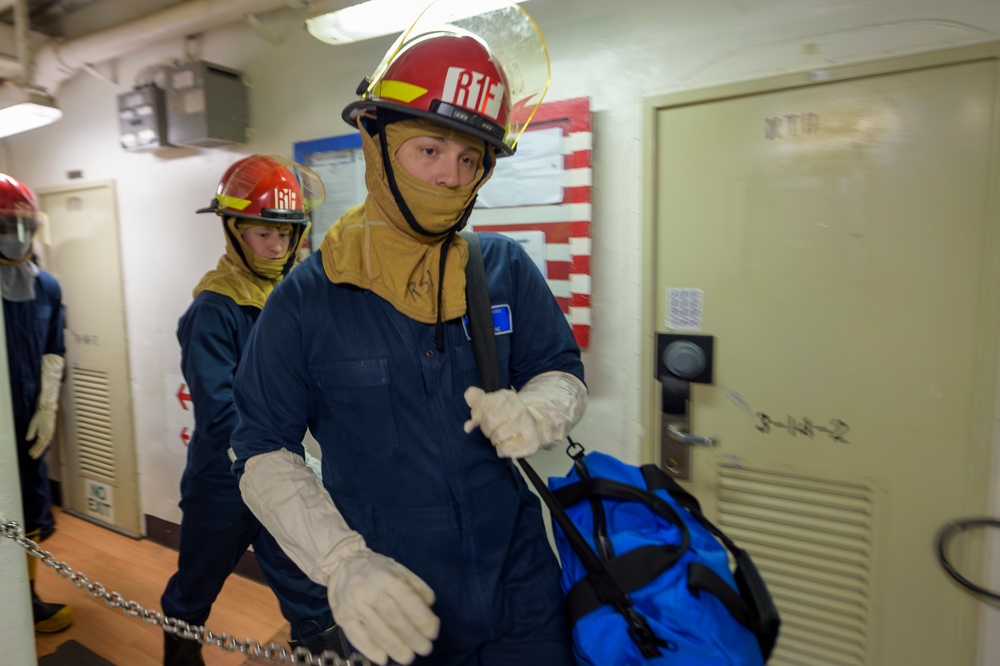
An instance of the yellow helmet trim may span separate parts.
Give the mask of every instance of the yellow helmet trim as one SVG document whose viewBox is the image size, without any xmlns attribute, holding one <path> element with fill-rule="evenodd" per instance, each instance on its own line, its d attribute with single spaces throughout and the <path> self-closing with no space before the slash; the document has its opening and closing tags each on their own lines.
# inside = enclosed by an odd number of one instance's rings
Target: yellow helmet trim
<svg viewBox="0 0 1000 666">
<path fill-rule="evenodd" d="M 250 200 L 219 194 L 217 197 L 220 208 L 226 208 L 241 211 L 245 209 L 251 203 Z"/>
<path fill-rule="evenodd" d="M 380 97 L 398 100 L 405 103 L 409 103 L 427 93 L 428 89 L 401 81 L 389 80 L 383 80 L 375 87 L 375 95 Z"/>
</svg>

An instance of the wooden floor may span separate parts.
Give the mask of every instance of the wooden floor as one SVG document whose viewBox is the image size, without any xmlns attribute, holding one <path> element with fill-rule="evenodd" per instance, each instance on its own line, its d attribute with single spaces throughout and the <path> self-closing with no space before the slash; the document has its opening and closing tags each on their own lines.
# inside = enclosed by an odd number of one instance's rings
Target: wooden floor
<svg viewBox="0 0 1000 666">
<path fill-rule="evenodd" d="M 166 583 L 176 568 L 176 552 L 146 540 L 135 540 L 60 511 L 56 507 L 57 531 L 41 546 L 75 572 L 85 574 L 91 582 L 100 582 L 109 592 L 119 592 L 127 601 L 135 601 L 145 608 L 160 611 L 159 600 Z M 107 605 L 40 563 L 36 584 L 37 593 L 44 601 L 69 604 L 75 612 L 75 624 L 65 631 L 49 635 L 36 634 L 36 650 L 39 657 L 54 652 L 59 645 L 71 638 L 118 666 L 156 666 L 162 664 L 163 631 Z M 217 633 L 227 632 L 240 640 L 251 639 L 266 644 L 273 641 L 287 647 L 288 629 L 273 595 L 266 586 L 234 574 L 228 579 L 207 623 L 208 628 Z M 208 666 L 233 666 L 267 663 L 263 660 L 248 661 L 245 656 L 206 646 L 203 655 Z"/>
</svg>

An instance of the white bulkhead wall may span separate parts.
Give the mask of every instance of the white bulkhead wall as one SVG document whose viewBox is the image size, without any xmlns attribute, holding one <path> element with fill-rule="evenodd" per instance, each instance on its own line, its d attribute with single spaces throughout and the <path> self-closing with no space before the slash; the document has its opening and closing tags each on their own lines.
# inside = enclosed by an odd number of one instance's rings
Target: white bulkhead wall
<svg viewBox="0 0 1000 666">
<path fill-rule="evenodd" d="M 222 171 L 236 158 L 255 151 L 291 154 L 293 142 L 350 133 L 339 114 L 363 76 L 369 74 L 393 39 L 388 37 L 333 48 L 310 37 L 303 27 L 304 10 L 278 2 L 257 17 L 281 43 L 275 46 L 238 18 L 187 41 L 182 35 L 149 36 L 107 62 L 88 60 L 98 73 L 118 84 L 84 73 L 56 77 L 62 121 L 0 142 L 0 166 L 35 188 L 71 185 L 68 172 L 81 171 L 82 181 L 115 180 L 118 201 L 136 437 L 139 458 L 142 513 L 178 523 L 178 483 L 185 460 L 169 437 L 166 402 L 174 399 L 164 378 L 180 373 L 175 327 L 201 274 L 214 266 L 224 247 L 218 217 L 193 213 L 209 202 Z M 552 83 L 547 100 L 589 96 L 594 117 L 593 179 L 592 346 L 584 354 L 591 400 L 579 432 L 587 432 L 585 445 L 639 462 L 640 376 L 652 370 L 638 366 L 644 327 L 641 320 L 642 110 L 645 96 L 794 71 L 1000 38 L 1000 3 L 965 0 L 885 0 L 878 2 L 819 0 L 729 2 L 696 0 L 536 0 L 525 5 L 545 34 L 552 59 Z M 147 67 L 183 59 L 186 54 L 244 72 L 249 77 L 251 140 L 244 145 L 212 150 L 179 149 L 162 154 L 128 153 L 119 147 L 115 96 L 130 89 Z M 993 616 L 982 634 L 987 642 L 980 664 L 1000 663 L 1000 619 Z M 565 472 L 561 451 L 538 455 L 540 473 Z"/>
</svg>

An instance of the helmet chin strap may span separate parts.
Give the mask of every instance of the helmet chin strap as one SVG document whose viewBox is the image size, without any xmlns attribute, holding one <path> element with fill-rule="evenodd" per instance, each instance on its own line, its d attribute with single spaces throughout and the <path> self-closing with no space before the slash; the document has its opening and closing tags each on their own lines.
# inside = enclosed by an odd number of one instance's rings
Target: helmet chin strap
<svg viewBox="0 0 1000 666">
<path fill-rule="evenodd" d="M 394 171 L 391 164 L 385 130 L 386 122 L 383 114 L 377 114 L 377 132 L 379 139 L 383 165 L 386 173 L 388 183 L 396 204 L 411 228 L 419 234 L 430 237 L 437 237 L 442 234 L 430 232 L 420 225 L 411 211 L 397 186 Z"/>
<path fill-rule="evenodd" d="M 263 275 L 254 270 L 234 232 L 230 228 L 226 221 L 226 217 L 222 218 L 224 231 L 230 240 L 230 243 L 240 258 L 245 269 L 255 276 L 263 280 L 273 280 L 273 278 Z M 289 256 L 282 269 L 281 275 L 286 276 L 294 265 L 299 238 L 302 232 L 301 226 L 292 224 L 293 237 L 290 241 L 289 246 Z"/>
<path fill-rule="evenodd" d="M 419 234 L 434 238 L 442 236 L 442 234 L 429 231 L 419 224 L 398 188 L 390 159 L 385 129 L 386 123 L 383 114 L 377 114 L 377 127 L 383 165 L 391 192 L 397 206 L 410 227 Z M 443 297 L 443 288 L 446 260 L 449 248 L 457 232 L 465 227 L 474 207 L 477 197 L 473 197 L 456 223 L 445 232 L 440 254 L 437 290 L 437 310 L 435 328 L 435 345 L 439 353 L 444 351 L 444 343 L 442 315 Z M 485 171 L 483 177 L 489 172 Z"/>
<path fill-rule="evenodd" d="M 289 255 L 287 260 L 282 269 L 282 277 L 287 276 L 294 265 L 297 257 L 300 242 L 301 238 L 308 226 L 309 225 L 300 225 L 292 224 L 292 236 L 289 243 Z"/>
<path fill-rule="evenodd" d="M 27 253 L 22 257 L 18 259 L 9 259 L 4 256 L 0 253 L 0 264 L 4 265 L 13 266 L 18 266 L 30 260 L 33 252 L 29 249 L 28 253 Z"/>
<path fill-rule="evenodd" d="M 254 271 L 243 250 L 241 245 L 238 241 L 236 235 L 229 227 L 226 216 L 222 218 L 224 231 L 229 238 L 230 243 L 240 258 L 245 269 L 256 277 L 265 280 L 271 279 Z"/>
</svg>

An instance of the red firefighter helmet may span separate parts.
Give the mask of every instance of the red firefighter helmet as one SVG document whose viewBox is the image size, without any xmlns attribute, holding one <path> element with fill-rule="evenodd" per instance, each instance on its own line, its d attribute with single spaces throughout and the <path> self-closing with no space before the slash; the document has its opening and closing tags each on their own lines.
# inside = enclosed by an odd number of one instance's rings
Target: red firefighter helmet
<svg viewBox="0 0 1000 666">
<path fill-rule="evenodd" d="M 40 210 L 35 196 L 31 189 L 19 181 L 7 175 L 0 173 L 0 258 L 10 261 L 21 261 L 30 253 L 32 237 L 39 225 Z"/>
<path fill-rule="evenodd" d="M 408 115 L 424 117 L 483 139 L 501 151 L 508 151 L 504 141 L 510 113 L 510 95 L 506 77 L 485 46 L 473 35 L 431 34 L 410 42 L 389 65 L 384 74 L 364 97 L 345 108 L 343 117 L 353 125 L 357 112 L 375 107 L 399 111 Z"/>
<path fill-rule="evenodd" d="M 371 76 L 366 78 L 359 87 L 360 99 L 348 105 L 341 114 L 344 120 L 354 127 L 359 116 L 377 109 L 385 109 L 430 120 L 483 139 L 496 148 L 498 156 L 513 154 L 518 140 L 544 96 L 549 83 L 549 62 L 544 40 L 530 16 L 517 4 L 510 2 L 503 8 L 471 18 L 455 19 L 468 11 L 463 0 L 439 0 L 427 8 L 409 29 L 400 36 Z"/>
<path fill-rule="evenodd" d="M 278 155 L 268 154 L 254 154 L 239 160 L 231 165 L 223 175 L 210 205 L 197 211 L 198 213 L 213 212 L 221 216 L 276 223 L 307 224 L 308 214 L 325 200 L 325 189 L 319 176 L 311 169 Z"/>
<path fill-rule="evenodd" d="M 34 193 L 25 185 L 19 181 L 7 175 L 0 173 L 0 216 L 9 217 L 29 218 L 36 221 L 39 213 L 39 207 Z"/>
</svg>

